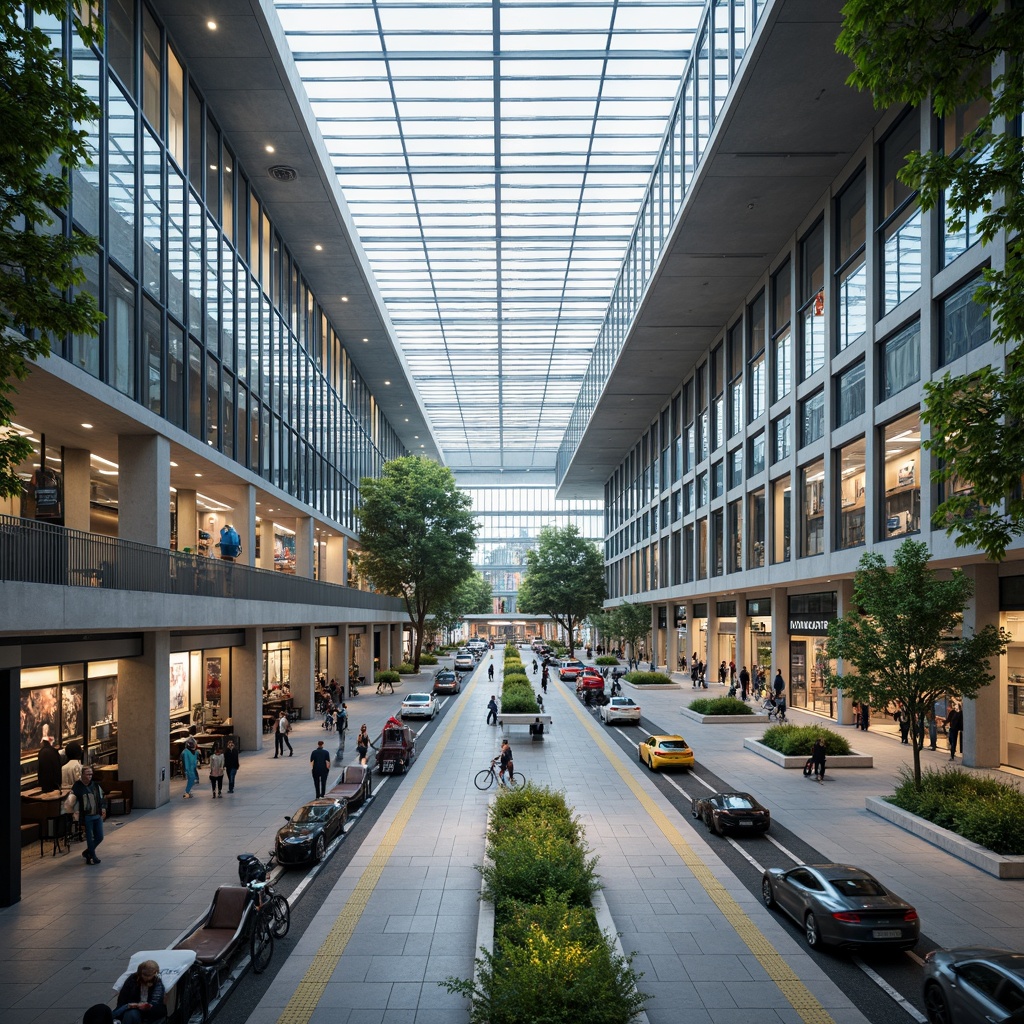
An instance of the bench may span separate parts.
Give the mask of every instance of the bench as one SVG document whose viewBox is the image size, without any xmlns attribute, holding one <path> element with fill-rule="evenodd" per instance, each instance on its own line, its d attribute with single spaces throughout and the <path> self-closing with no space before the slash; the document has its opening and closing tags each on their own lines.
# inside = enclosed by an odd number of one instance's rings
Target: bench
<svg viewBox="0 0 1024 1024">
<path fill-rule="evenodd" d="M 198 962 L 205 966 L 213 967 L 226 959 L 240 940 L 245 927 L 246 910 L 249 897 L 247 887 L 239 885 L 222 885 L 217 888 L 208 916 L 204 924 L 178 943 L 173 949 L 194 951 Z"/>
<path fill-rule="evenodd" d="M 531 738 L 535 740 L 543 740 L 545 734 L 551 731 L 552 723 L 552 716 L 548 714 L 511 713 L 507 714 L 499 713 L 497 723 L 503 730 L 503 734 L 507 737 L 509 727 L 520 725 L 530 727 L 535 726 L 539 721 L 543 726 L 543 732 L 537 733 L 534 729 L 530 729 Z"/>
</svg>

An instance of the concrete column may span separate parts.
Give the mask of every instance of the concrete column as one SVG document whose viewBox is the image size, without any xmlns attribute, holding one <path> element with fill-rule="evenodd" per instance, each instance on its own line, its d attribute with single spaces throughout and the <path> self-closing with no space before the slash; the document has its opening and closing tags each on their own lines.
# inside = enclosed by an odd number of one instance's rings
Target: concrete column
<svg viewBox="0 0 1024 1024">
<path fill-rule="evenodd" d="M 232 720 L 239 739 L 241 750 L 245 752 L 263 749 L 262 713 L 263 703 L 263 627 L 254 627 L 245 631 L 245 646 L 232 648 L 231 656 L 232 674 Z"/>
<path fill-rule="evenodd" d="M 259 524 L 260 536 L 260 555 L 258 566 L 265 569 L 274 570 L 274 526 L 272 518 L 263 518 Z"/>
<path fill-rule="evenodd" d="M 241 539 L 241 553 L 235 561 L 239 564 L 255 566 L 256 536 L 256 488 L 251 485 L 241 485 L 235 489 L 237 493 L 234 510 L 226 515 L 226 522 L 234 527 Z"/>
<path fill-rule="evenodd" d="M 15 822 L 20 822 L 21 808 L 20 788 L 21 780 L 20 757 L 20 687 L 21 671 L 16 668 L 0 668 L 0 707 L 2 711 L 2 735 L 4 739 L 2 762 L 6 767 L 2 776 L 7 779 L 0 792 L 0 812 L 9 825 L 0 831 L 0 907 L 12 906 L 21 900 L 21 887 L 22 858 L 20 830 L 13 827 Z"/>
<path fill-rule="evenodd" d="M 702 656 L 706 663 L 706 677 L 709 688 L 718 682 L 718 666 L 720 660 L 717 656 L 718 650 L 718 620 L 715 600 L 710 595 L 707 600 L 707 627 L 704 637 L 704 649 Z"/>
<path fill-rule="evenodd" d="M 736 678 L 738 684 L 740 670 L 745 665 L 751 671 L 751 667 L 746 650 L 749 645 L 749 620 L 746 613 L 746 600 L 744 594 L 737 594 L 735 598 L 736 602 L 736 631 L 735 646 Z"/>
<path fill-rule="evenodd" d="M 836 715 L 837 723 L 841 725 L 857 725 L 857 718 L 854 706 L 854 702 L 845 695 L 841 686 L 836 688 Z M 838 580 L 837 591 L 837 615 L 840 619 L 850 610 L 855 610 L 856 606 L 853 597 L 853 579 Z M 844 665 L 841 658 L 836 665 L 836 673 L 841 676 L 844 672 Z"/>
<path fill-rule="evenodd" d="M 170 539 L 169 501 L 170 497 L 170 448 L 168 439 L 157 435 L 120 435 L 118 439 L 119 476 L 118 535 L 120 539 L 139 542 L 169 549 Z"/>
<path fill-rule="evenodd" d="M 786 693 L 787 703 L 791 703 L 790 686 L 790 659 L 788 621 L 788 591 L 784 588 L 774 588 L 771 594 L 772 620 L 772 650 L 773 662 L 767 674 L 767 684 L 771 687 L 776 671 L 781 669 L 786 685 Z"/>
<path fill-rule="evenodd" d="M 176 496 L 177 526 L 177 550 L 182 551 L 187 547 L 193 552 L 197 551 L 198 535 L 198 523 L 196 507 L 197 491 L 178 489 Z"/>
<path fill-rule="evenodd" d="M 313 517 L 301 516 L 295 518 L 296 575 L 308 578 L 313 578 L 313 551 L 315 536 Z"/>
<path fill-rule="evenodd" d="M 676 603 L 673 601 L 668 604 L 666 621 L 667 629 L 666 665 L 664 670 L 669 674 L 678 671 L 678 660 L 680 644 L 675 618 Z"/>
<path fill-rule="evenodd" d="M 87 532 L 90 528 L 90 502 L 91 484 L 90 451 L 80 449 L 64 448 L 63 453 L 63 483 L 64 527 Z"/>
<path fill-rule="evenodd" d="M 341 585 L 346 584 L 346 537 L 333 536 L 328 538 L 326 545 L 326 556 L 323 568 L 323 581 Z"/>
<path fill-rule="evenodd" d="M 143 808 L 154 808 L 167 803 L 170 797 L 170 713 L 169 670 L 170 636 L 168 631 L 143 633 L 143 653 L 140 657 L 120 659 L 118 665 L 118 778 L 133 780 L 134 805 Z"/>
<path fill-rule="evenodd" d="M 307 719 L 312 717 L 314 708 L 315 680 L 315 639 L 314 630 L 311 625 L 304 625 L 300 639 L 291 641 L 290 648 L 290 686 L 294 703 L 303 707 L 303 717 Z"/>
<path fill-rule="evenodd" d="M 340 627 L 338 636 L 327 636 L 327 670 L 328 681 L 333 678 L 342 688 L 346 685 L 348 677 L 346 654 L 345 631 L 344 627 Z"/>
<path fill-rule="evenodd" d="M 998 767 L 1001 762 L 1001 712 L 1004 688 L 999 684 L 998 679 L 988 686 L 981 688 L 976 699 L 963 701 L 964 730 L 963 735 L 963 764 L 975 767 Z M 966 565 L 963 570 L 975 583 L 975 593 L 963 614 L 963 634 L 969 637 L 989 624 L 998 627 L 1000 622 L 999 603 L 998 567 L 990 563 Z M 999 664 L 997 658 L 989 670 L 994 674 Z"/>
<path fill-rule="evenodd" d="M 403 644 L 403 625 L 399 623 L 390 625 L 391 664 L 396 665 L 400 663 L 404 660 Z"/>
</svg>

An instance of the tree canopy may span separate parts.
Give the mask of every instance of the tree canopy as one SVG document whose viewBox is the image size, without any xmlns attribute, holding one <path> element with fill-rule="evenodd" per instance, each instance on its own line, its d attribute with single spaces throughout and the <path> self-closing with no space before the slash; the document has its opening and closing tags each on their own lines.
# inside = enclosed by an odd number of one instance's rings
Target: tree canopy
<svg viewBox="0 0 1024 1024">
<path fill-rule="evenodd" d="M 991 559 L 1002 559 L 1008 546 L 1024 533 L 1024 429 L 1024 360 L 1019 343 L 1024 334 L 1024 154 L 1017 130 L 1024 99 L 1024 6 L 995 0 L 847 0 L 837 48 L 855 62 L 848 83 L 873 94 L 876 107 L 929 102 L 937 118 L 961 118 L 965 128 L 959 147 L 911 154 L 898 177 L 917 192 L 922 209 L 943 208 L 949 229 L 961 231 L 967 224 L 983 246 L 1001 236 L 1006 239 L 1005 263 L 986 268 L 974 299 L 989 311 L 992 340 L 1005 346 L 1005 364 L 927 383 L 923 419 L 932 433 L 926 444 L 933 456 L 933 480 L 952 486 L 932 517 L 934 525 L 955 536 L 958 546 L 979 546 Z"/>
<path fill-rule="evenodd" d="M 23 487 L 15 468 L 31 454 L 31 442 L 10 429 L 15 412 L 16 381 L 26 378 L 31 360 L 49 355 L 52 343 L 59 343 L 69 333 L 94 336 L 102 319 L 94 295 L 74 290 L 86 281 L 81 261 L 96 251 L 96 240 L 78 231 L 66 234 L 58 215 L 70 205 L 70 171 L 92 162 L 84 123 L 99 120 L 100 108 L 69 77 L 60 52 L 45 29 L 26 22 L 21 3 L 0 4 L 0 139 L 0 496 L 16 496 Z M 75 27 L 86 46 L 99 39 L 99 21 L 90 15 L 83 24 L 77 14 L 93 5 L 75 0 Z M 58 24 L 68 11 L 65 0 L 33 0 L 32 9 Z"/>
<path fill-rule="evenodd" d="M 479 615 L 489 613 L 492 607 L 492 587 L 479 571 L 475 571 L 464 580 L 449 599 L 436 608 L 433 613 L 434 628 L 438 631 L 446 634 L 456 629 L 467 615 Z"/>
<path fill-rule="evenodd" d="M 362 478 L 361 485 L 362 504 L 358 510 L 361 549 L 357 557 L 358 567 L 381 593 L 401 597 L 415 629 L 414 666 L 418 672 L 427 616 L 450 600 L 471 573 L 476 527 L 469 497 L 458 488 L 451 470 L 421 456 L 409 456 L 386 462 L 381 478 Z"/>
<path fill-rule="evenodd" d="M 619 637 L 629 647 L 631 655 L 635 658 L 639 643 L 651 632 L 652 621 L 650 607 L 646 605 L 640 605 L 629 602 L 625 602 L 610 610 L 609 616 L 611 621 L 612 635 Z"/>
<path fill-rule="evenodd" d="M 574 523 L 562 528 L 546 526 L 541 529 L 537 548 L 527 551 L 527 567 L 518 592 L 517 603 L 520 610 L 530 614 L 543 614 L 554 620 L 567 633 L 570 656 L 574 655 L 577 627 L 601 607 L 606 594 L 603 558 L 596 545 L 582 536 Z"/>
<path fill-rule="evenodd" d="M 842 688 L 849 698 L 880 708 L 901 700 L 912 722 L 921 723 L 937 702 L 946 698 L 971 699 L 994 678 L 989 669 L 989 659 L 1003 653 L 1010 636 L 990 624 L 969 635 L 961 635 L 962 614 L 973 594 L 973 581 L 957 568 L 944 579 L 928 567 L 929 555 L 926 544 L 907 539 L 895 552 L 891 570 L 880 553 L 866 552 L 861 558 L 854 579 L 853 598 L 859 609 L 830 624 L 826 650 L 829 659 L 842 659 L 842 674 L 831 674 L 826 685 Z M 915 783 L 920 786 L 920 745 L 917 730 L 911 728 Z"/>
</svg>

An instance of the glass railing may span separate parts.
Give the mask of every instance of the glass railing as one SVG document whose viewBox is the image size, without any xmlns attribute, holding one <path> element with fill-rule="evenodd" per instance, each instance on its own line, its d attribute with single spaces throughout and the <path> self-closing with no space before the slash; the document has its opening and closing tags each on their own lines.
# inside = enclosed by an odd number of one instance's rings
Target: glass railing
<svg viewBox="0 0 1024 1024">
<path fill-rule="evenodd" d="M 556 480 L 560 483 L 565 475 L 615 363 L 628 336 L 631 325 L 689 189 L 716 122 L 738 74 L 754 30 L 766 6 L 764 0 L 707 0 L 658 158 L 592 356 L 556 458 Z"/>
<path fill-rule="evenodd" d="M 392 613 L 404 611 L 402 600 L 352 588 L 194 554 L 174 551 L 11 516 L 0 516 L 0 581 L 128 591 L 353 608 Z"/>
</svg>

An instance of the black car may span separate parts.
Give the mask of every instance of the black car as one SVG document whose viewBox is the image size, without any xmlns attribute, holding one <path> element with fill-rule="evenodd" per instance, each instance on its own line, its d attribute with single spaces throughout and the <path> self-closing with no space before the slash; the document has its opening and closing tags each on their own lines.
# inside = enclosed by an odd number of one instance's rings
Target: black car
<svg viewBox="0 0 1024 1024">
<path fill-rule="evenodd" d="M 727 792 L 692 798 L 691 811 L 693 817 L 703 820 L 710 831 L 723 835 L 727 832 L 739 834 L 766 833 L 770 827 L 770 811 L 749 794 L 740 792 Z"/>
<path fill-rule="evenodd" d="M 461 688 L 461 683 L 459 677 L 454 671 L 447 669 L 441 669 L 435 674 L 433 682 L 433 690 L 434 694 L 440 694 L 444 693 L 455 694 L 459 693 Z"/>
<path fill-rule="evenodd" d="M 287 824 L 279 829 L 275 841 L 275 850 L 278 862 L 285 866 L 309 862 L 320 863 L 327 848 L 342 832 L 348 817 L 348 801 L 343 798 L 324 798 L 307 802 L 291 816 L 286 818 Z"/>
<path fill-rule="evenodd" d="M 1006 949 L 983 947 L 962 947 L 929 952 L 925 957 L 923 994 L 925 1008 L 931 1024 L 990 1024 L 995 1021 L 1011 1024 L 1024 1020 L 1024 954 Z"/>
</svg>

